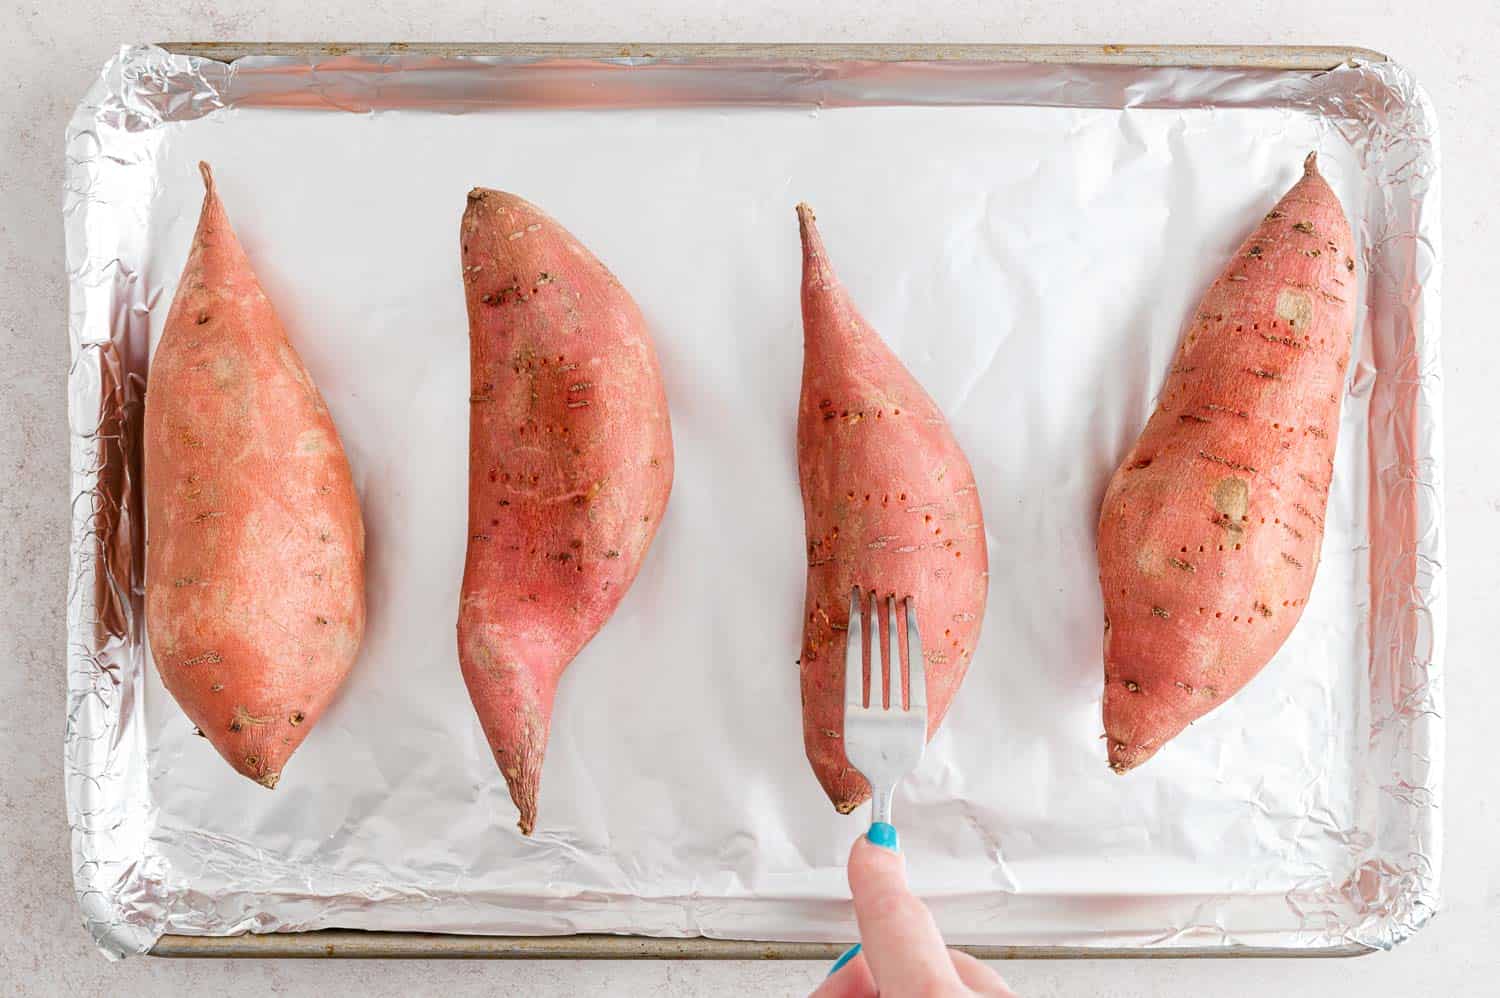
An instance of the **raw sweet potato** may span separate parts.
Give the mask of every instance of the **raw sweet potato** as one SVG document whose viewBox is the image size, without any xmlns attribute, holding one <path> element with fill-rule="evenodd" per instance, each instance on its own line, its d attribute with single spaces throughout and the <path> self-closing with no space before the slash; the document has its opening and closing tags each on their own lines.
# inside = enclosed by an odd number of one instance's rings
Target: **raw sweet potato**
<svg viewBox="0 0 1500 998">
<path fill-rule="evenodd" d="M 1100 514 L 1098 545 L 1105 612 L 1103 712 L 1110 767 L 1121 774 L 1141 764 L 1186 726 L 1238 691 L 1264 667 L 1301 616 L 1318 564 L 1354 318 L 1356 277 L 1351 230 L 1338 201 L 1308 155 L 1303 177 L 1273 208 L 1239 249 L 1195 310 L 1152 416 L 1108 486 Z"/>
<path fill-rule="evenodd" d="M 207 164 L 200 164 L 207 191 L 185 270 L 149 370 L 144 419 L 144 465 L 147 521 L 146 614 L 150 642 L 163 683 L 192 721 L 234 769 L 270 789 L 276 785 L 287 760 L 322 714 L 354 662 L 364 627 L 364 531 L 350 468 L 328 410 L 259 284 L 225 214 Z"/>
<path fill-rule="evenodd" d="M 940 409 L 857 311 L 830 266 L 810 208 L 798 205 L 803 255 L 804 362 L 798 425 L 798 459 L 806 529 L 807 574 L 801 668 L 805 750 L 817 776 L 838 811 L 848 813 L 869 797 L 868 784 L 847 760 L 843 742 L 844 661 L 851 587 L 858 585 L 881 596 L 915 597 L 928 681 L 928 737 L 937 730 L 972 659 L 983 616 L 988 582 L 986 539 L 975 478 Z"/>
<path fill-rule="evenodd" d="M 653 344 L 636 303 L 605 266 L 557 222 L 529 202 L 508 193 L 480 188 L 470 192 L 460 234 L 471 349 L 469 534 L 458 629 L 459 657 L 471 699 L 519 814 L 519 828 L 528 835 L 534 827 L 541 770 L 558 680 L 566 667 L 613 613 L 636 576 L 665 510 L 673 477 L 673 449 L 666 397 Z"/>
</svg>

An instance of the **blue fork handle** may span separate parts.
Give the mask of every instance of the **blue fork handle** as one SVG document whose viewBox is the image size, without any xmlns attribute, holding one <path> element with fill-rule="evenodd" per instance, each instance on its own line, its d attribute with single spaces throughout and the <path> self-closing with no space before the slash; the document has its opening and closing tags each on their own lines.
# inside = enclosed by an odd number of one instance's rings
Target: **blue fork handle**
<svg viewBox="0 0 1500 998">
<path fill-rule="evenodd" d="M 866 834 L 866 838 L 873 844 L 899 852 L 899 837 L 893 825 L 883 821 L 874 821 Z M 862 943 L 856 943 L 844 952 L 834 963 L 827 976 L 832 976 L 861 952 Z"/>
</svg>

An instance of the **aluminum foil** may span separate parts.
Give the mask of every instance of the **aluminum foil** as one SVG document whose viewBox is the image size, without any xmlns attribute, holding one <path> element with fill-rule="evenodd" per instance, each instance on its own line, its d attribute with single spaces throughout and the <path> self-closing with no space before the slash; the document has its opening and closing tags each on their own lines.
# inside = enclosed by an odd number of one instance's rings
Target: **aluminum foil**
<svg viewBox="0 0 1500 998">
<path fill-rule="evenodd" d="M 87 924 L 106 954 L 142 953 L 163 933 L 221 934 L 339 928 L 515 934 L 614 933 L 794 940 L 853 938 L 842 863 L 864 816 L 837 817 L 802 758 L 796 660 L 804 565 L 793 443 L 801 355 L 795 201 L 809 200 L 853 297 L 950 416 L 978 476 L 993 566 L 990 606 L 974 665 L 943 729 L 895 804 L 913 879 L 952 942 L 1093 948 L 1393 946 L 1435 911 L 1441 850 L 1443 575 L 1441 481 L 1437 137 L 1432 105 L 1403 68 L 1383 62 L 1324 73 L 1028 64 L 372 57 L 244 59 L 230 66 L 140 46 L 107 63 L 68 127 L 66 196 L 73 516 L 66 769 L 77 890 Z M 1194 302 L 1244 234 L 1296 176 L 1310 148 L 1353 217 L 1362 298 L 1321 568 L 1301 625 L 1260 679 L 1124 780 L 1108 772 L 1099 733 L 1101 613 L 1092 540 L 1107 476 L 1142 425 Z M 149 353 L 172 298 L 201 202 L 198 159 L 209 159 L 246 250 L 334 412 L 355 470 L 369 533 L 369 634 L 343 693 L 270 792 L 230 772 L 159 685 L 143 633 L 140 414 Z M 536 836 L 523 838 L 460 681 L 453 634 L 464 545 L 467 351 L 456 233 L 468 188 L 479 183 L 515 190 L 547 207 L 613 267 L 653 324 L 673 406 L 679 471 L 670 509 L 642 574 L 615 618 L 561 683 Z"/>
</svg>

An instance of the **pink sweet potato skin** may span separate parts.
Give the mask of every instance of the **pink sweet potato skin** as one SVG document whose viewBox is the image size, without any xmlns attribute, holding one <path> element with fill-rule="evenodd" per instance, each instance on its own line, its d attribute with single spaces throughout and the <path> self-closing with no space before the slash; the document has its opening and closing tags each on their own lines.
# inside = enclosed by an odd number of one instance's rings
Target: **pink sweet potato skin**
<svg viewBox="0 0 1500 998">
<path fill-rule="evenodd" d="M 1339 203 L 1309 155 L 1303 177 L 1269 212 L 1207 292 L 1194 313 L 1148 425 L 1111 480 L 1101 508 L 1098 544 L 1105 612 L 1103 713 L 1110 767 L 1121 774 L 1141 764 L 1190 723 L 1242 688 L 1272 658 L 1299 619 L 1318 564 L 1355 313 L 1356 279 L 1351 230 Z"/>
<path fill-rule="evenodd" d="M 364 531 L 350 468 L 328 410 L 259 284 L 225 214 L 206 164 L 202 166 L 207 192 L 187 264 L 150 368 L 144 418 L 144 464 L 147 526 L 146 609 L 150 643 L 162 681 L 183 710 L 234 769 L 268 788 L 274 788 L 288 759 L 320 717 L 353 664 L 364 629 Z"/>
<path fill-rule="evenodd" d="M 557 683 L 565 668 L 609 619 L 636 576 L 666 508 L 673 477 L 673 449 L 666 397 L 655 351 L 639 308 L 609 270 L 556 221 L 520 197 L 494 190 L 473 190 L 460 229 L 471 347 L 469 536 L 458 627 L 460 665 L 485 735 L 519 812 L 519 828 L 528 835 L 535 825 L 539 783 Z"/>
<path fill-rule="evenodd" d="M 854 307 L 830 265 L 810 208 L 798 205 L 803 255 L 804 363 L 798 425 L 798 457 L 806 530 L 807 574 L 801 673 L 805 749 L 816 775 L 839 813 L 848 813 L 869 797 L 869 785 L 847 760 L 843 740 L 844 661 L 851 587 L 856 585 L 882 595 L 915 596 L 928 682 L 928 738 L 939 727 L 972 659 L 984 613 L 988 582 L 986 539 L 975 478 L 941 411 Z"/>
</svg>

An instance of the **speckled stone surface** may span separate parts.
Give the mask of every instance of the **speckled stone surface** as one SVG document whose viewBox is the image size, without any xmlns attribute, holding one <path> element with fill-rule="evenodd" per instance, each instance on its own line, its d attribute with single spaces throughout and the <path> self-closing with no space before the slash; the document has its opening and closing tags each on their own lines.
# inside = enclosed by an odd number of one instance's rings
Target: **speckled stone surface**
<svg viewBox="0 0 1500 998">
<path fill-rule="evenodd" d="M 1444 281 L 1450 640 L 1446 665 L 1448 710 L 1444 910 L 1427 928 L 1393 953 L 1342 961 L 1013 962 L 1000 968 L 1024 996 L 1445 996 L 1493 994 L 1500 971 L 1500 779 L 1496 775 L 1492 712 L 1500 708 L 1493 622 L 1500 604 L 1500 419 L 1495 402 L 1500 366 L 1496 171 L 1500 158 L 1500 7 L 1489 0 L 1427 4 L 1234 0 L 1098 5 L 1086 0 L 928 0 L 924 2 L 695 0 L 598 0 L 548 4 L 463 0 L 187 0 L 3 0 L 0 15 L 0 437 L 0 891 L 0 994 L 45 995 L 562 995 L 799 995 L 822 979 L 823 965 L 759 963 L 494 963 L 103 960 L 83 931 L 73 894 L 62 790 L 64 598 L 68 501 L 65 424 L 66 304 L 61 220 L 62 140 L 66 119 L 106 57 L 122 42 L 171 40 L 852 41 L 1024 42 L 1349 43 L 1387 51 L 1411 67 L 1429 90 L 1441 119 L 1445 214 Z"/>
</svg>

